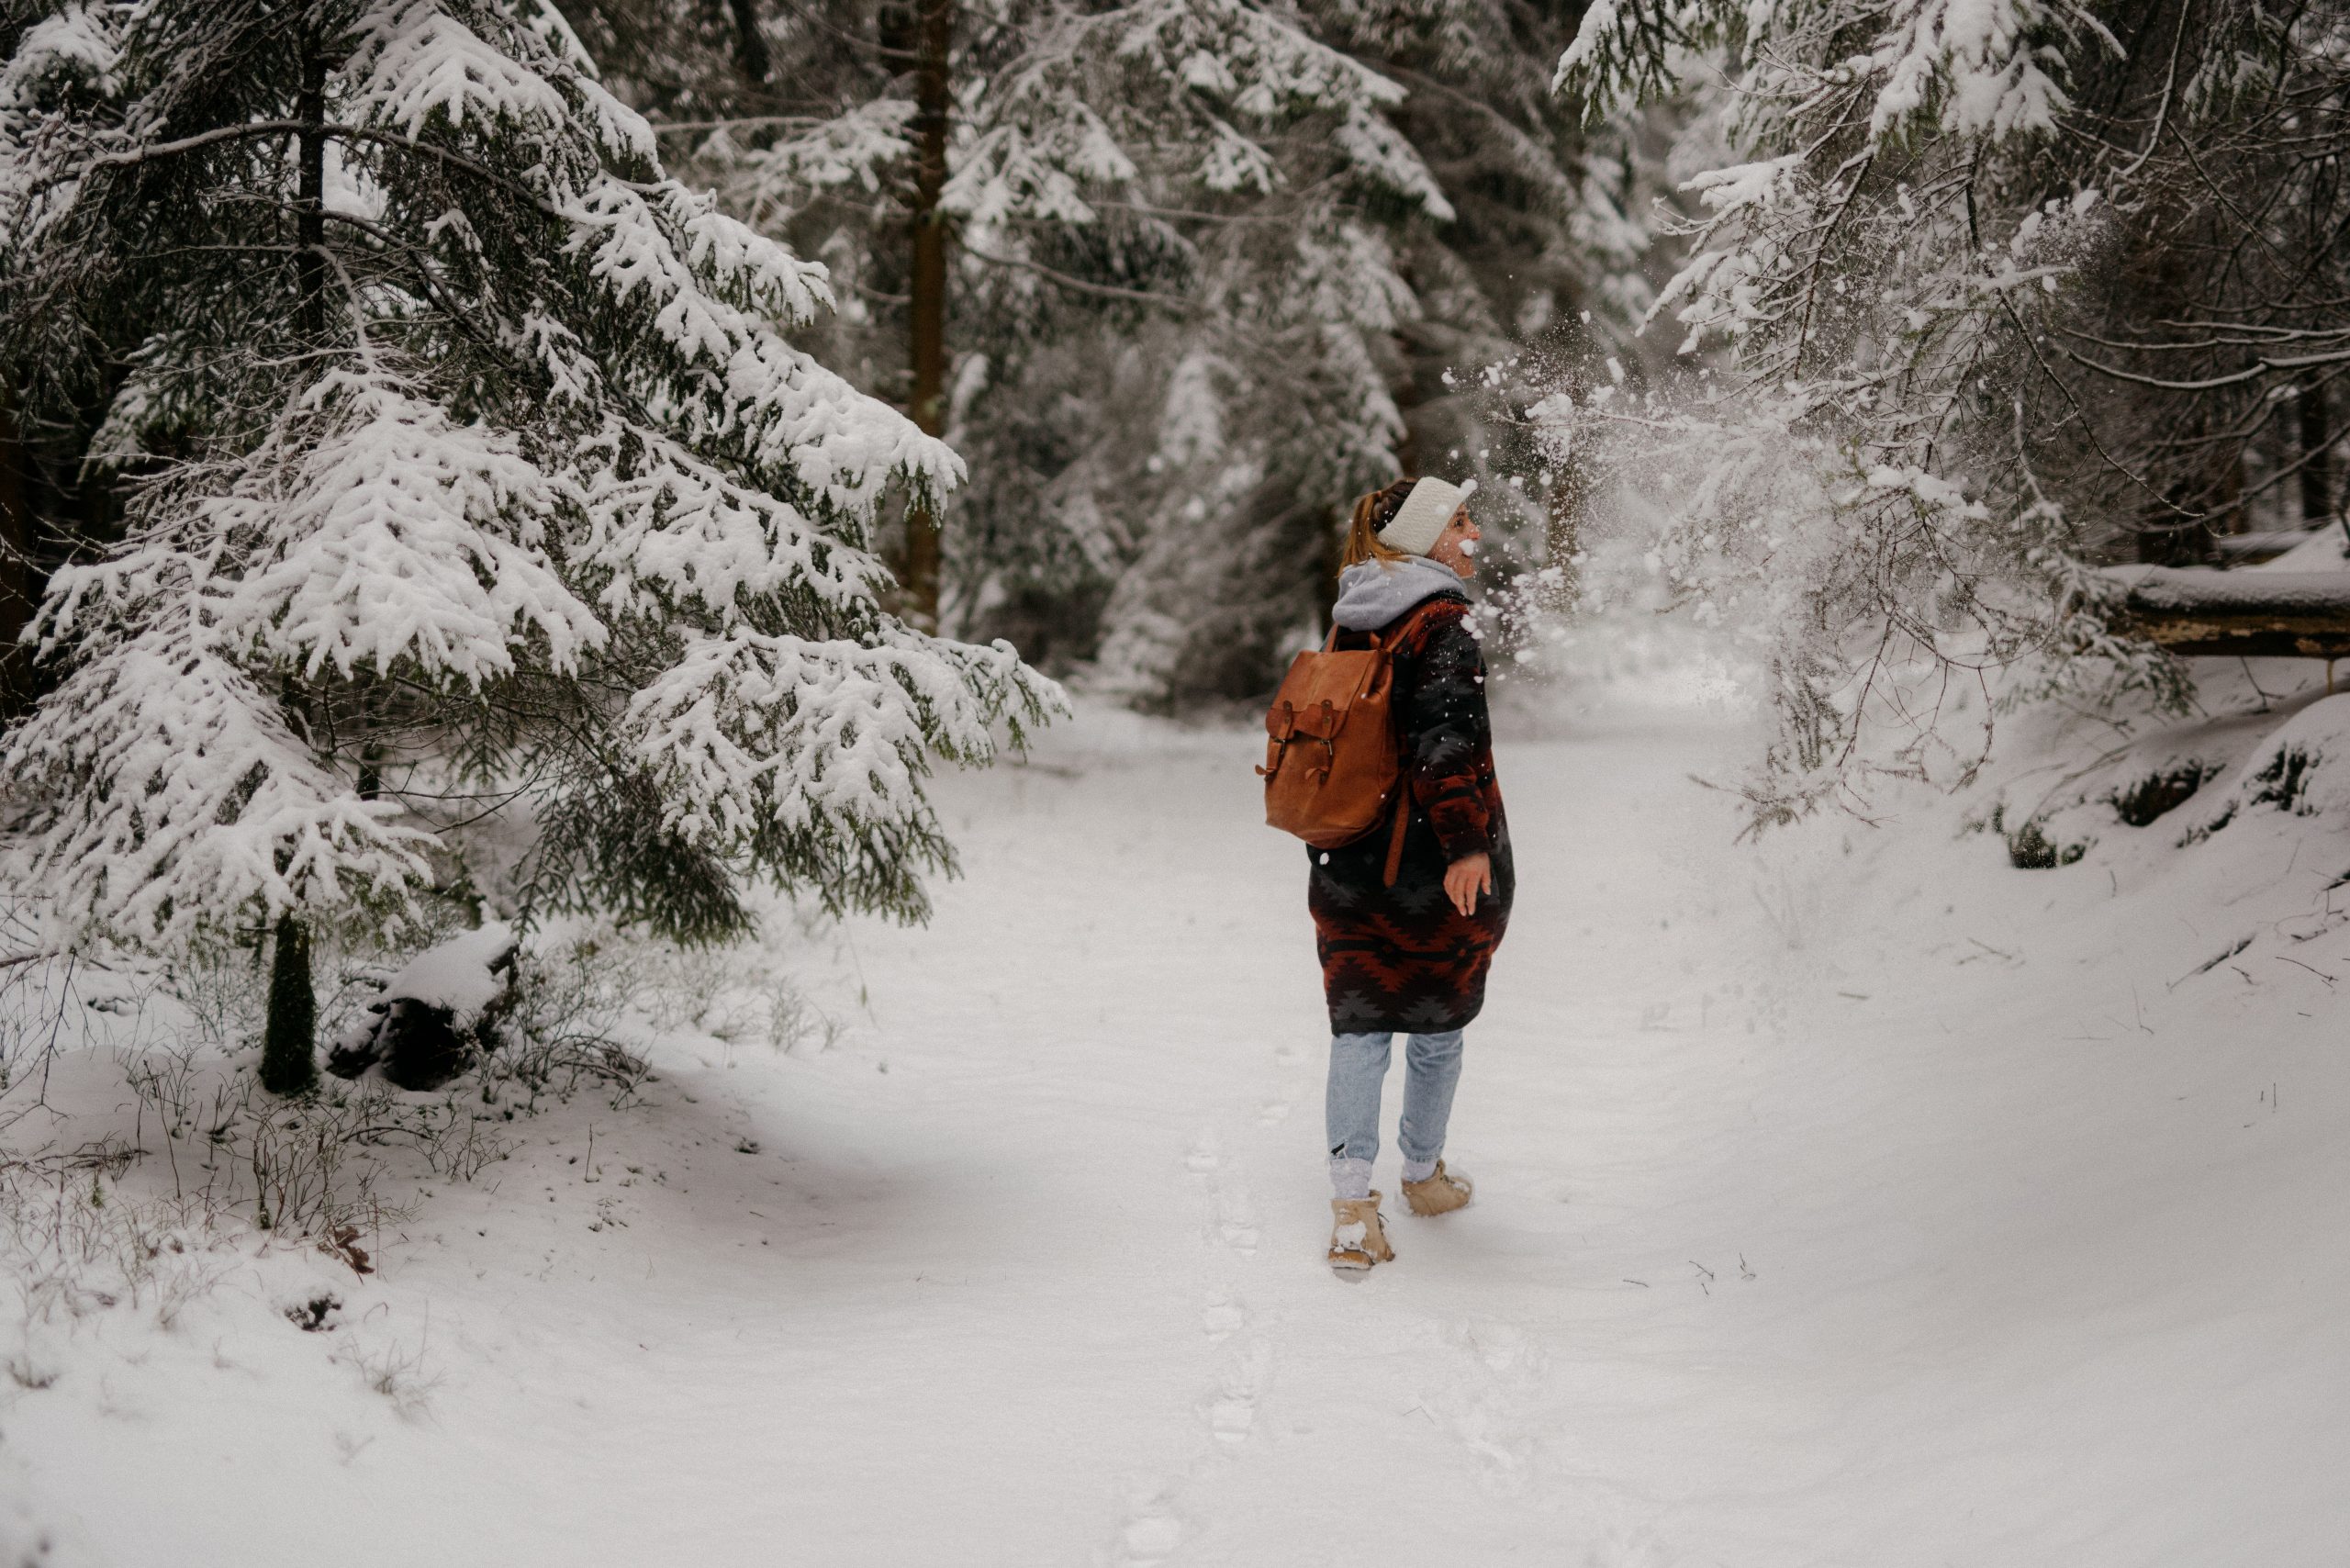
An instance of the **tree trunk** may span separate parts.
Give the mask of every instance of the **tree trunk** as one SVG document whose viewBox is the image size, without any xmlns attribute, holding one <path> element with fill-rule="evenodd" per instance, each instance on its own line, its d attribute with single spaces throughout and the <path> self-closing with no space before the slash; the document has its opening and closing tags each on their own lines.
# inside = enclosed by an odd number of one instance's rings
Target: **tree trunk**
<svg viewBox="0 0 2350 1568">
<path fill-rule="evenodd" d="M 2097 575 L 2125 589 L 2119 626 L 2180 655 L 2350 658 L 2350 574 L 2335 571 L 2242 573 L 2198 569 L 2108 567 Z"/>
<path fill-rule="evenodd" d="M 265 1091 L 288 1096 L 308 1092 L 316 1083 L 315 1045 L 316 1008 L 311 972 L 309 935 L 305 925 L 290 913 L 279 917 L 274 940 L 260 1081 Z"/>
<path fill-rule="evenodd" d="M 2326 388 L 2322 383 L 2313 381 L 2301 386 L 2299 397 L 2300 443 L 2304 459 L 2300 476 L 2302 518 L 2306 523 L 2318 526 L 2334 516 L 2330 448 L 2333 435 Z"/>
<path fill-rule="evenodd" d="M 323 170 L 326 140 L 323 128 L 325 62 L 314 48 L 306 52 L 297 117 L 307 128 L 299 133 L 297 148 L 297 272 L 300 300 L 300 330 L 312 348 L 325 330 L 326 256 L 324 252 Z"/>
<path fill-rule="evenodd" d="M 358 742 L 357 793 L 364 800 L 378 800 L 382 791 L 382 765 L 386 754 L 378 737 L 382 708 L 376 678 L 364 675 L 357 679 L 353 718 Z"/>
<path fill-rule="evenodd" d="M 736 60 L 738 67 L 746 81 L 755 87 L 764 85 L 771 74 L 771 56 L 759 25 L 755 0 L 731 0 L 731 9 L 736 34 Z"/>
<path fill-rule="evenodd" d="M 915 181 L 912 220 L 910 415 L 924 432 L 936 437 L 944 432 L 946 370 L 947 227 L 939 204 L 946 181 L 950 86 L 949 58 L 956 16 L 956 0 L 921 0 L 917 24 L 914 118 Z M 899 574 L 906 618 L 922 631 L 938 630 L 940 546 L 938 521 L 927 507 L 910 511 Z"/>
<path fill-rule="evenodd" d="M 290 912 L 280 915 L 275 931 L 260 1080 L 264 1090 L 285 1097 L 308 1092 L 316 1083 L 315 1045 L 316 1006 L 311 970 L 309 934 L 301 920 Z M 325 145 L 324 107 L 325 61 L 314 46 L 306 50 L 297 118 L 305 127 L 297 135 L 297 242 L 296 264 L 299 298 L 297 325 L 307 349 L 317 349 L 326 333 L 326 256 L 323 209 Z"/>
<path fill-rule="evenodd" d="M 36 531 L 25 482 L 28 465 L 9 398 L 0 391 L 0 722 L 11 722 L 31 705 L 30 651 L 17 641 L 31 618 L 35 574 L 33 556 Z"/>
</svg>

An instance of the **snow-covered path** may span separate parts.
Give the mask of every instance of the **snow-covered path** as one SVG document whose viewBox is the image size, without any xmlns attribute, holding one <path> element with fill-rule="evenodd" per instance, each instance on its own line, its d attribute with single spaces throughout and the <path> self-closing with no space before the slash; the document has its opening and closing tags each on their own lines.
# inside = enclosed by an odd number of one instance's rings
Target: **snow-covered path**
<svg viewBox="0 0 2350 1568">
<path fill-rule="evenodd" d="M 252 1348 L 159 1338 L 109 1375 L 111 1406 L 22 1399 L 7 1433 L 75 1562 L 591 1564 L 2311 1564 L 2335 1561 L 2350 1514 L 2350 1345 L 2337 1307 L 2350 1283 L 2350 1086 L 2330 983 L 2287 973 L 2167 989 L 2229 931 L 2142 933 L 2119 918 L 2122 880 L 2012 872 L 1983 841 L 1914 845 L 1862 876 L 1833 827 L 1735 852 L 1727 801 L 1687 781 L 1727 744 L 1716 721 L 1661 708 L 1587 720 L 1568 738 L 1503 745 L 1523 891 L 1455 1110 L 1451 1156 L 1480 1181 L 1477 1204 L 1442 1221 L 1391 1220 L 1399 1260 L 1350 1285 L 1326 1272 L 1319 1099 L 1323 1028 L 1297 851 L 1257 823 L 1251 738 L 1089 711 L 1024 766 L 943 781 L 941 801 L 967 862 L 926 930 L 851 927 L 824 997 L 849 1026 L 834 1048 L 798 1056 L 686 1040 L 644 1111 L 575 1105 L 543 1120 L 494 1183 L 441 1191 L 380 1279 L 345 1294 L 354 1321 L 421 1353 L 430 1403 L 408 1419 L 362 1390 L 322 1397 L 318 1337 L 255 1327 Z"/>
</svg>

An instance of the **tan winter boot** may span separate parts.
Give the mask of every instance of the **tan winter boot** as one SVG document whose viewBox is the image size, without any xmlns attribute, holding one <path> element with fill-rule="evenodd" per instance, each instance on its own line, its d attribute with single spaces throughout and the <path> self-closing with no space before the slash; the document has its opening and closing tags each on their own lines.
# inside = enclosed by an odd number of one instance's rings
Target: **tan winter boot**
<svg viewBox="0 0 2350 1568">
<path fill-rule="evenodd" d="M 1448 1173 L 1443 1160 L 1439 1159 L 1431 1176 L 1424 1182 L 1402 1181 L 1402 1191 L 1407 1208 L 1416 1215 L 1432 1216 L 1461 1208 L 1471 1202 L 1474 1184 L 1468 1177 Z"/>
<path fill-rule="evenodd" d="M 1334 1271 L 1367 1271 L 1376 1263 L 1393 1260 L 1393 1254 L 1385 1236 L 1380 1209 L 1381 1194 L 1374 1190 L 1367 1199 L 1333 1199 L 1334 1228 L 1327 1259 Z"/>
</svg>

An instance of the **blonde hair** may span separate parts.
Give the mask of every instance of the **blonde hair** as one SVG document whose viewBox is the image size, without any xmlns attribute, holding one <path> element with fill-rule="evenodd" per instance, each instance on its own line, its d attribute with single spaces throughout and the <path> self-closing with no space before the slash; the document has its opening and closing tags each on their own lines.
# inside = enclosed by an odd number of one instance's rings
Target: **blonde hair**
<svg viewBox="0 0 2350 1568">
<path fill-rule="evenodd" d="M 1341 571 L 1372 558 L 1387 563 L 1407 559 L 1410 554 L 1387 545 L 1377 538 L 1378 532 L 1393 520 L 1417 479 L 1405 476 L 1382 489 L 1363 495 L 1356 500 L 1340 562 Z"/>
</svg>

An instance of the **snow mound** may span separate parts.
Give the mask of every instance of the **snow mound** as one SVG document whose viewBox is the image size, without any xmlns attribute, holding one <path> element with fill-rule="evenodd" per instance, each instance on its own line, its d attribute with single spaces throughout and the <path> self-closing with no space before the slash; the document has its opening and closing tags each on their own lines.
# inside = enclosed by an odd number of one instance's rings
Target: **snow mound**
<svg viewBox="0 0 2350 1568">
<path fill-rule="evenodd" d="M 2248 811 L 2266 807 L 2306 816 L 2321 816 L 2343 820 L 2350 811 L 2350 693 L 2324 697 L 2296 712 L 2255 746 L 2229 778 L 2188 835 L 2188 843 L 2206 838 Z"/>
<path fill-rule="evenodd" d="M 1987 811 L 1978 808 L 1974 821 L 2005 836 L 2014 866 L 2042 868 L 2072 864 L 2105 846 L 2130 861 L 2159 845 L 2169 850 L 2197 844 L 2256 809 L 2275 807 L 2302 816 L 2350 813 L 2350 770 L 2333 759 L 2350 758 L 2350 698 L 2328 694 L 2313 660 L 2265 658 L 2196 660 L 2200 715 L 2182 721 L 2133 722 L 2117 745 L 2110 730 L 2073 731 L 2053 711 L 2044 717 L 2060 734 L 2027 734 L 2006 755 Z M 2141 832 L 2151 835 L 2142 848 L 2125 848 Z"/>
<path fill-rule="evenodd" d="M 2350 538 L 2338 529 L 2327 526 L 2310 532 L 2289 550 L 2273 560 L 2250 569 L 2266 573 L 2337 570 L 2350 563 Z"/>
<path fill-rule="evenodd" d="M 418 955 L 388 981 L 383 995 L 385 1002 L 408 1001 L 448 1011 L 453 1025 L 461 1028 L 473 1021 L 503 992 L 507 981 L 495 971 L 507 961 L 516 946 L 516 936 L 504 922 L 491 922 L 437 945 Z"/>
</svg>

